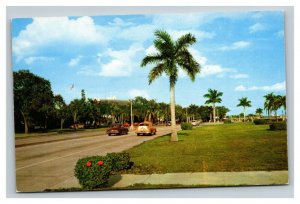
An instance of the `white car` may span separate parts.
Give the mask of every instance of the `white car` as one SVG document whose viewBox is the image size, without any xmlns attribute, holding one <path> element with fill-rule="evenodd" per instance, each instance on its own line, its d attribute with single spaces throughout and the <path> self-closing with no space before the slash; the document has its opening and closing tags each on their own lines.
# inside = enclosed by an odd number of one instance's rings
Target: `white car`
<svg viewBox="0 0 300 204">
<path fill-rule="evenodd" d="M 191 123 L 193 126 L 197 126 L 200 125 L 200 121 L 198 120 L 192 120 Z"/>
</svg>

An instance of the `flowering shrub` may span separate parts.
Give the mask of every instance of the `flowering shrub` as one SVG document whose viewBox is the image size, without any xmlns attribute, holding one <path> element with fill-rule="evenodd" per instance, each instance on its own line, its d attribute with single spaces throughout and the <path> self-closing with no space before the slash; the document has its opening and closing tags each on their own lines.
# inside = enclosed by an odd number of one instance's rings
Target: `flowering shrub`
<svg viewBox="0 0 300 204">
<path fill-rule="evenodd" d="M 78 160 L 75 167 L 75 173 L 74 171 L 75 176 L 79 181 L 79 182 L 82 187 L 82 188 L 90 190 L 91 189 L 105 186 L 107 183 L 112 169 L 111 164 L 106 157 L 102 156 L 91 156 L 93 157 L 89 157 L 83 158 Z"/>
<path fill-rule="evenodd" d="M 115 173 L 121 170 L 130 168 L 131 166 L 130 158 L 128 153 L 109 153 L 105 156 L 95 156 L 83 158 L 78 160 L 75 167 L 75 173 L 74 171 L 75 176 L 78 180 L 83 189 L 87 189 L 90 190 L 95 188 L 104 187 L 108 182 L 109 177 L 112 173 L 116 174 Z"/>
</svg>

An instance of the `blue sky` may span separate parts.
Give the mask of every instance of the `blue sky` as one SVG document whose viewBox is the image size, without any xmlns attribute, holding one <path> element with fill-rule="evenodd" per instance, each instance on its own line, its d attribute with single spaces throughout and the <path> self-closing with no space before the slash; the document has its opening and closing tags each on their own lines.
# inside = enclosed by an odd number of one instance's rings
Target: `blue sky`
<svg viewBox="0 0 300 204">
<path fill-rule="evenodd" d="M 205 100 L 204 95 L 209 88 L 216 89 L 223 92 L 222 104 L 231 110 L 230 114 L 237 114 L 242 112 L 242 107 L 236 107 L 239 98 L 246 97 L 252 101 L 252 107 L 247 109 L 247 113 L 254 113 L 256 108 L 263 107 L 264 100 L 263 96 L 270 92 L 285 95 L 284 21 L 284 13 L 280 11 L 258 11 L 256 12 L 219 12 L 149 15 L 119 15 L 87 17 L 26 18 L 13 19 L 12 26 L 13 70 L 27 69 L 36 74 L 50 80 L 54 94 L 61 94 L 67 103 L 74 98 L 79 98 L 81 89 L 85 90 L 87 97 L 101 99 L 105 98 L 130 99 L 138 95 L 161 102 L 169 102 L 169 88 L 168 77 L 162 76 L 149 86 L 147 76 L 151 66 L 141 68 L 140 63 L 143 57 L 147 54 L 155 52 L 153 44 L 155 30 L 160 29 L 168 31 L 174 39 L 189 32 L 196 36 L 197 42 L 190 49 L 195 58 L 202 66 L 201 71 L 197 76 L 195 82 L 191 82 L 184 72 L 180 71 L 178 81 L 176 85 L 176 102 L 184 107 L 190 104 L 204 105 Z M 70 88 L 74 83 L 74 89 Z"/>
</svg>

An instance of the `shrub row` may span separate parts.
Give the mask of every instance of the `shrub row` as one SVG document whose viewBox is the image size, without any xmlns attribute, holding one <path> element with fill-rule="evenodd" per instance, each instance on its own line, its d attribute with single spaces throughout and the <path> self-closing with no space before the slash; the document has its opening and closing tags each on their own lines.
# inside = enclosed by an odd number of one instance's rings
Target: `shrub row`
<svg viewBox="0 0 300 204">
<path fill-rule="evenodd" d="M 270 130 L 276 131 L 277 130 L 287 130 L 287 123 L 285 122 L 276 122 L 278 123 L 273 123 L 269 125 Z"/>
<path fill-rule="evenodd" d="M 181 123 L 181 129 L 184 130 L 191 130 L 193 127 L 194 126 L 190 123 L 188 123 L 184 122 L 186 123 Z"/>
<path fill-rule="evenodd" d="M 130 168 L 131 163 L 130 161 L 130 157 L 128 153 L 109 153 L 105 156 L 96 156 L 86 157 L 78 160 L 75 167 L 74 172 L 75 176 L 78 180 L 83 189 L 87 189 L 89 190 L 105 186 L 108 182 L 110 175 L 117 172 L 121 170 Z"/>
<path fill-rule="evenodd" d="M 224 120 L 224 124 L 231 124 L 233 122 L 230 120 Z"/>
<path fill-rule="evenodd" d="M 268 120 L 266 119 L 256 119 L 253 121 L 255 125 L 263 125 L 268 124 Z"/>
</svg>

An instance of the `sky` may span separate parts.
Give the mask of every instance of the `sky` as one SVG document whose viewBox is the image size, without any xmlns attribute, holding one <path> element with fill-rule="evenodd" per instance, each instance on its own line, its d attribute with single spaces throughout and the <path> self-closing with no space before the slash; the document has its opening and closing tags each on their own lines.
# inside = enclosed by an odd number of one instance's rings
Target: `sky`
<svg viewBox="0 0 300 204">
<path fill-rule="evenodd" d="M 141 60 L 148 54 L 157 52 L 153 46 L 154 30 L 166 30 L 174 40 L 187 33 L 193 34 L 198 41 L 188 49 L 201 66 L 201 70 L 193 83 L 183 71 L 179 69 L 179 77 L 175 87 L 176 103 L 185 107 L 191 104 L 202 105 L 207 101 L 203 96 L 210 88 L 223 92 L 221 105 L 228 107 L 230 110 L 229 114 L 238 114 L 243 112 L 242 107 L 237 107 L 240 98 L 247 97 L 251 102 L 252 107 L 246 109 L 247 114 L 254 113 L 257 108 L 263 108 L 264 100 L 263 96 L 271 92 L 282 95 L 286 93 L 284 34 L 284 13 L 280 11 L 254 11 L 249 12 L 219 12 L 185 13 L 145 15 L 120 15 L 98 16 L 61 17 L 17 18 L 12 20 L 12 71 L 26 69 L 50 81 L 54 94 L 61 94 L 67 103 L 76 98 L 80 98 L 80 93 L 83 88 L 88 98 L 105 99 L 116 99 L 127 100 L 139 96 L 149 99 L 154 99 L 158 102 L 169 102 L 169 81 L 165 74 L 149 85 L 148 80 L 148 74 L 153 66 L 140 67 Z"/>
</svg>

